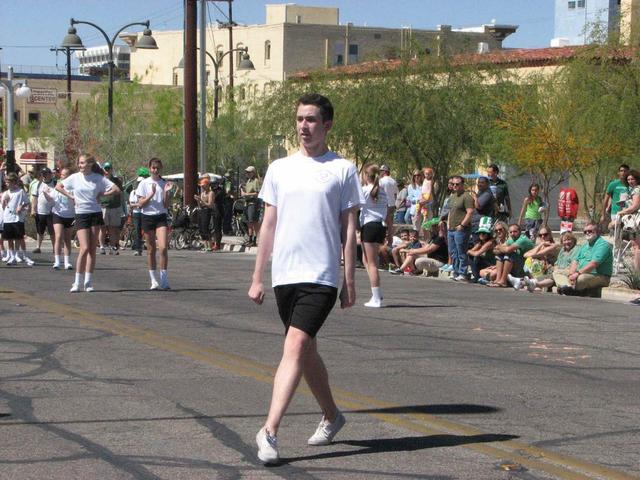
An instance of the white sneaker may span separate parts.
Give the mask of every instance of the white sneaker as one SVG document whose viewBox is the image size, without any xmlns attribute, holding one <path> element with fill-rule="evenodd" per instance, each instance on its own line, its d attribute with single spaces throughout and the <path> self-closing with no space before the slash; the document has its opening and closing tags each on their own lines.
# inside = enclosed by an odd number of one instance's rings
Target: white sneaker
<svg viewBox="0 0 640 480">
<path fill-rule="evenodd" d="M 160 289 L 160 285 L 159 284 L 156 280 L 152 280 L 150 290 L 158 290 Z"/>
<path fill-rule="evenodd" d="M 105 255 L 106 253 L 106 248 L 103 246 L 102 245 L 99 249 L 99 251 L 101 255 Z"/>
<path fill-rule="evenodd" d="M 9 260 L 9 256 L 7 252 L 6 254 L 2 256 L 2 262 L 7 262 Z"/>
<path fill-rule="evenodd" d="M 15 263 L 22 263 L 25 261 L 22 258 L 16 255 L 14 258 Z"/>
<path fill-rule="evenodd" d="M 35 265 L 35 261 L 34 261 L 28 257 L 25 257 L 24 260 L 27 266 L 33 266 Z"/>
<path fill-rule="evenodd" d="M 54 262 L 54 264 L 52 266 L 53 269 L 58 270 L 61 268 L 61 264 L 58 262 Z"/>
<path fill-rule="evenodd" d="M 95 290 L 91 283 L 85 283 L 84 286 L 84 291 L 87 292 L 94 292 Z"/>
<path fill-rule="evenodd" d="M 6 261 L 6 265 L 8 266 L 12 266 L 17 264 L 17 261 L 15 257 L 13 258 L 11 258 Z"/>
<path fill-rule="evenodd" d="M 320 422 L 315 432 L 308 440 L 308 445 L 318 446 L 329 445 L 338 432 L 342 429 L 346 422 L 344 415 L 338 409 L 336 417 L 333 423 L 328 422 L 324 416 Z"/>
<path fill-rule="evenodd" d="M 537 282 L 535 279 L 531 279 L 527 277 L 525 277 L 524 281 L 529 292 L 534 292 L 536 287 L 537 287 Z"/>
<path fill-rule="evenodd" d="M 466 276 L 462 275 L 459 275 L 454 278 L 452 278 L 456 281 L 460 281 L 464 282 L 468 281 L 468 278 Z"/>
<path fill-rule="evenodd" d="M 364 304 L 365 307 L 376 308 L 381 308 L 382 306 L 382 302 L 383 301 L 372 298 L 367 302 L 365 303 Z"/>
<path fill-rule="evenodd" d="M 70 263 L 65 263 L 64 269 L 67 270 L 71 270 L 73 269 L 73 265 Z"/>
<path fill-rule="evenodd" d="M 76 283 L 73 283 L 69 291 L 71 293 L 75 293 L 80 292 L 80 285 Z"/>
<path fill-rule="evenodd" d="M 265 464 L 271 464 L 279 462 L 279 455 L 276 436 L 270 435 L 263 426 L 256 435 L 256 441 L 258 448 L 258 458 Z"/>
</svg>

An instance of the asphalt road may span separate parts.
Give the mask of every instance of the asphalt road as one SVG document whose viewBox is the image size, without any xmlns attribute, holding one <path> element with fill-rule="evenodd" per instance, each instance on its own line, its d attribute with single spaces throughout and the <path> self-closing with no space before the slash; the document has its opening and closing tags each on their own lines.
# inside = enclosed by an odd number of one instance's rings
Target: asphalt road
<svg viewBox="0 0 640 480">
<path fill-rule="evenodd" d="M 640 308 L 620 303 L 492 289 L 440 280 L 382 275 L 386 308 L 374 310 L 359 306 L 368 299 L 366 275 L 358 270 L 359 307 L 334 311 L 321 332 L 319 342 L 337 399 L 349 422 L 330 447 L 306 447 L 306 441 L 320 419 L 317 406 L 304 388 L 300 389 L 279 432 L 282 465 L 265 469 L 255 458 L 254 438 L 268 407 L 273 373 L 281 352 L 282 331 L 271 292 L 262 307 L 254 305 L 245 297 L 254 257 L 246 254 L 171 251 L 170 263 L 171 292 L 149 292 L 144 256 L 99 256 L 94 293 L 68 294 L 74 272 L 52 271 L 46 254 L 34 256 L 43 262 L 33 268 L 0 266 L 0 479 L 229 479 L 252 478 L 317 479 L 640 479 Z"/>
</svg>

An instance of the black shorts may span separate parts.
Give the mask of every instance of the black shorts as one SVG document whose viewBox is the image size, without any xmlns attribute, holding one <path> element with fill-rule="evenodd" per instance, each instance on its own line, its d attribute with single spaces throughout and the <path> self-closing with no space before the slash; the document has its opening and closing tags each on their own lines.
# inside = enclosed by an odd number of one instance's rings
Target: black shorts
<svg viewBox="0 0 640 480">
<path fill-rule="evenodd" d="M 67 229 L 72 227 L 74 223 L 74 218 L 72 217 L 62 217 L 55 214 L 53 214 L 53 224 L 59 224 L 63 225 L 64 228 Z"/>
<path fill-rule="evenodd" d="M 307 333 L 310 337 L 314 338 L 334 306 L 337 298 L 337 288 L 329 286 L 311 283 L 302 283 L 277 286 L 274 289 L 279 314 L 287 332 L 290 326 L 297 328 Z"/>
<path fill-rule="evenodd" d="M 75 219 L 76 230 L 88 229 L 95 226 L 100 226 L 104 225 L 104 222 L 102 212 L 95 212 L 89 213 L 76 214 Z"/>
<path fill-rule="evenodd" d="M 244 212 L 245 220 L 249 223 L 255 223 L 260 220 L 261 202 L 254 202 L 247 204 Z"/>
<path fill-rule="evenodd" d="M 167 219 L 167 214 L 149 215 L 144 215 L 143 213 L 141 223 L 143 231 L 154 231 L 160 227 L 167 227 L 168 224 Z"/>
<path fill-rule="evenodd" d="M 11 223 L 4 223 L 3 230 L 3 240 L 20 240 L 24 238 L 25 232 L 25 227 L 24 222 L 15 222 Z"/>
<path fill-rule="evenodd" d="M 361 242 L 382 244 L 385 243 L 386 235 L 386 227 L 383 226 L 382 222 L 369 222 L 362 226 L 361 231 Z"/>
<path fill-rule="evenodd" d="M 35 221 L 36 226 L 36 230 L 39 235 L 43 235 L 47 231 L 51 237 L 53 234 L 53 214 L 36 214 Z"/>
</svg>

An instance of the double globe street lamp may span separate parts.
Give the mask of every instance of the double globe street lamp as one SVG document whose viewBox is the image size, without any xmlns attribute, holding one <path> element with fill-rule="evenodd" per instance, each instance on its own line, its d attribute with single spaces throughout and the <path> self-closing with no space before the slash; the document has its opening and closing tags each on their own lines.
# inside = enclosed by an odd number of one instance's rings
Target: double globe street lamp
<svg viewBox="0 0 640 480">
<path fill-rule="evenodd" d="M 15 88 L 13 74 L 13 67 L 9 66 L 8 69 L 7 80 L 0 80 L 1 85 L 0 90 L 0 96 L 6 97 L 6 116 L 5 120 L 7 132 L 6 168 L 7 172 L 15 171 L 14 127 L 14 100 L 13 98 L 14 92 L 17 97 L 25 98 L 31 96 L 31 90 L 28 86 L 26 80 Z"/>
<path fill-rule="evenodd" d="M 81 24 L 89 25 L 101 32 L 107 42 L 108 50 L 108 107 L 109 129 L 110 135 L 112 134 L 113 124 L 113 79 L 115 64 L 113 56 L 113 47 L 118 35 L 126 29 L 133 26 L 142 26 L 146 27 L 141 38 L 136 42 L 135 47 L 139 49 L 159 49 L 149 27 L 150 23 L 148 20 L 144 22 L 134 22 L 126 25 L 121 28 L 110 38 L 104 30 L 92 22 L 76 20 L 71 18 L 70 23 L 70 27 L 67 34 L 64 38 L 61 47 L 78 50 L 84 50 L 85 48 L 80 38 L 74 25 Z"/>
</svg>

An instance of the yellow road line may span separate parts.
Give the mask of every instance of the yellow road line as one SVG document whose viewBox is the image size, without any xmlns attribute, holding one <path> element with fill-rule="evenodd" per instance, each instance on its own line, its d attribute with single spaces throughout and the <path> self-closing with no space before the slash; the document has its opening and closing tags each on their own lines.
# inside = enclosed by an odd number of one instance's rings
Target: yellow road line
<svg viewBox="0 0 640 480">
<path fill-rule="evenodd" d="M 170 335 L 163 334 L 118 320 L 25 293 L 8 290 L 0 290 L 0 298 L 25 305 L 42 312 L 55 314 L 84 325 L 131 339 L 141 343 L 209 364 L 231 373 L 269 384 L 273 382 L 274 368 L 247 358 Z M 501 460 L 506 459 L 531 469 L 546 472 L 560 479 L 573 480 L 587 480 L 600 477 L 612 480 L 639 480 L 637 477 L 573 457 L 546 450 L 513 440 L 503 442 L 462 444 L 458 446 Z M 385 423 L 427 435 L 460 435 L 471 436 L 487 434 L 478 429 L 429 414 L 411 413 L 401 415 L 371 412 L 371 416 Z M 375 408 L 393 408 L 397 405 L 339 388 L 332 388 L 337 401 L 344 409 L 365 410 Z M 308 388 L 301 386 L 300 390 L 310 396 Z"/>
</svg>

